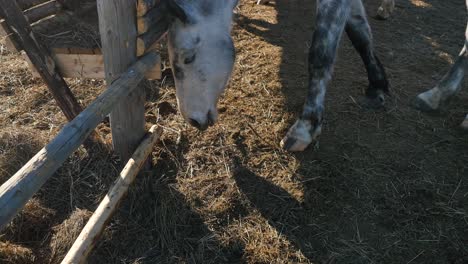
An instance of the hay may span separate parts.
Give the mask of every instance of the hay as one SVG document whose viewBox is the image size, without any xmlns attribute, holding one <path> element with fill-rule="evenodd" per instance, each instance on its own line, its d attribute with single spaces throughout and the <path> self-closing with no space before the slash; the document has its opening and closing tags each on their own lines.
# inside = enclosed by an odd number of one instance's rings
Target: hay
<svg viewBox="0 0 468 264">
<path fill-rule="evenodd" d="M 12 130 L 5 130 L 0 130 L 0 184 L 2 184 L 25 164 L 42 148 L 42 142 L 40 136 L 34 134 L 34 132 L 30 130 L 25 130 L 20 132 Z"/>
<path fill-rule="evenodd" d="M 96 9 L 94 8 L 82 13 L 74 13 L 68 12 L 60 14 L 45 21 L 43 21 L 39 24 L 33 27 L 34 32 L 40 43 L 49 48 L 86 48 L 91 49 L 100 47 L 100 38 L 98 26 L 98 18 Z"/>
<path fill-rule="evenodd" d="M 396 105 L 390 105 L 386 111 L 371 112 L 361 108 L 354 103 L 368 84 L 361 60 L 347 39 L 343 38 L 334 76 L 327 93 L 326 121 L 319 149 L 292 155 L 277 148 L 279 141 L 300 111 L 307 88 L 307 50 L 313 28 L 314 1 L 276 1 L 268 6 L 253 6 L 252 2 L 242 1 L 233 34 L 238 52 L 235 71 L 229 89 L 221 100 L 219 122 L 202 134 L 189 127 L 177 113 L 174 84 L 170 74 L 161 82 L 152 82 L 148 90 L 147 118 L 167 127 L 161 148 L 153 153 L 153 159 L 158 162 L 153 174 L 139 177 L 107 229 L 112 236 L 102 238 L 90 257 L 90 263 L 410 263 L 468 263 L 468 244 L 466 199 L 468 191 L 466 161 L 468 157 L 466 136 L 454 130 L 466 112 L 466 90 L 450 104 L 450 110 L 438 116 L 424 115 L 408 107 L 408 101 L 419 92 L 434 84 L 448 68 L 447 60 L 433 56 L 440 48 L 426 41 L 428 36 L 448 54 L 456 55 L 460 48 L 466 10 L 449 1 L 426 0 L 435 7 L 422 9 L 403 1 L 394 19 L 384 22 L 371 20 L 377 48 L 391 81 Z M 115 173 L 108 158 L 73 155 L 37 195 L 43 205 L 57 210 L 53 220 L 27 247 L 34 252 L 38 264 L 49 263 L 52 250 L 61 243 L 53 242 L 50 225 L 59 226 L 75 208 L 93 209 L 106 193 Z M 1 126 L 14 131 L 33 130 L 36 137 L 50 138 L 65 121 L 41 82 L 33 81 L 15 55 L 7 53 L 0 58 Z M 101 82 L 85 80 L 69 80 L 75 94 L 85 105 L 104 89 Z M 30 120 L 45 122 L 55 129 L 41 130 Z M 63 241 L 69 245 L 78 232 L 64 233 Z M 366 1 L 370 14 L 377 9 L 379 1 Z M 66 248 L 55 249 L 54 261 L 59 261 Z M 109 134 L 108 123 L 99 126 L 102 134 Z M 14 237 L 10 243 L 25 245 Z M 159 99 L 154 91 L 160 87 Z M 84 222 L 79 218 L 71 221 Z"/>
<path fill-rule="evenodd" d="M 8 242 L 1 242 L 0 240 L 0 263 L 12 263 L 23 264 L 34 263 L 35 259 L 35 257 L 31 249 L 25 247 L 20 245 L 15 244 Z"/>
<path fill-rule="evenodd" d="M 52 222 L 54 221 L 55 211 L 46 207 L 37 199 L 35 197 L 29 201 L 19 213 L 9 224 L 4 230 L 3 236 L 10 241 L 40 241 L 43 239 L 44 235 L 48 233 Z"/>
<path fill-rule="evenodd" d="M 70 248 L 73 244 L 76 239 L 91 216 L 92 212 L 82 209 L 76 209 L 70 216 L 70 217 L 57 226 L 53 227 L 53 235 L 49 245 L 51 252 L 50 263 L 59 263 L 63 259 Z"/>
</svg>

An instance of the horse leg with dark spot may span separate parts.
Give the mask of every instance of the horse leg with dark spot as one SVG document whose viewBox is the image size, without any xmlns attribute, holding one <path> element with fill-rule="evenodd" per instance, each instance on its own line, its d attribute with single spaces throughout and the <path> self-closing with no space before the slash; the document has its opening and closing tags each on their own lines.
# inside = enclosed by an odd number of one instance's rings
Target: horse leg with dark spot
<svg viewBox="0 0 468 264">
<path fill-rule="evenodd" d="M 462 81 L 464 77 L 466 69 L 468 65 L 468 23 L 465 32 L 465 43 L 457 59 L 452 67 L 437 85 L 431 89 L 418 95 L 414 102 L 416 108 L 423 111 L 436 111 L 442 106 L 460 90 Z M 468 130 L 468 115 L 467 115 L 461 125 L 462 129 Z M 468 0 L 466 1 L 467 14 L 468 16 Z"/>
<path fill-rule="evenodd" d="M 461 83 L 464 77 L 465 71 L 466 66 L 467 68 L 468 50 L 468 24 L 467 26 L 466 33 L 466 37 L 465 44 L 454 64 L 448 72 L 437 85 L 433 88 L 429 90 L 418 95 L 415 100 L 415 107 L 423 111 L 436 111 L 447 101 L 454 95 L 457 93 L 461 86 Z"/>
<path fill-rule="evenodd" d="M 370 26 L 366 17 L 365 10 L 362 4 L 361 0 L 352 0 L 351 8 L 351 12 L 346 25 L 346 32 L 353 45 L 360 55 L 365 65 L 368 75 L 369 85 L 366 91 L 367 105 L 374 108 L 382 106 L 385 102 L 384 93 L 388 93 L 389 89 L 386 74 L 384 68 L 375 53 L 373 45 L 373 40 Z"/>
<path fill-rule="evenodd" d="M 281 142 L 283 148 L 290 151 L 303 151 L 313 142 L 317 140 L 321 132 L 324 106 L 324 100 L 327 86 L 332 74 L 338 45 L 342 35 L 350 10 L 350 4 L 349 0 L 324 0 L 317 2 L 317 8 L 316 27 L 309 53 L 309 76 L 308 93 L 301 116 L 289 130 L 287 134 Z"/>
</svg>

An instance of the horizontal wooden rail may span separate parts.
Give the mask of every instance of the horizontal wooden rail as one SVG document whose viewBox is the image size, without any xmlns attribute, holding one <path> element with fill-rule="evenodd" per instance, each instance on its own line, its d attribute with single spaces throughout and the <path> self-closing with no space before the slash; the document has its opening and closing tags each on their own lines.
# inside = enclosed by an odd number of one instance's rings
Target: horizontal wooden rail
<svg viewBox="0 0 468 264">
<path fill-rule="evenodd" d="M 104 229 L 106 224 L 110 219 L 117 208 L 120 202 L 127 192 L 129 187 L 133 182 L 152 150 L 155 144 L 160 137 L 163 129 L 160 127 L 153 126 L 150 130 L 148 135 L 140 144 L 122 171 L 112 187 L 102 201 L 87 223 L 69 251 L 61 263 L 64 264 L 72 264 L 85 263 L 87 257 L 97 241 L 100 235 Z"/>
<path fill-rule="evenodd" d="M 40 5 L 36 6 L 33 8 L 25 11 L 24 14 L 26 17 L 29 23 L 33 23 L 38 21 L 39 20 L 52 15 L 56 14 L 62 10 L 62 5 L 58 2 L 54 0 L 53 0 Z"/>
<path fill-rule="evenodd" d="M 109 86 L 106 90 L 81 113 L 77 117 L 67 124 L 51 142 L 41 150 L 25 165 L 5 183 L 0 188 L 0 230 L 6 226 L 13 218 L 16 214 L 65 161 L 85 140 L 102 120 L 108 115 L 116 104 L 127 97 L 138 85 L 140 81 L 144 78 L 145 72 L 152 68 L 158 60 L 158 55 L 151 51 L 132 66 Z"/>
<path fill-rule="evenodd" d="M 69 121 L 76 117 L 83 109 L 76 99 L 63 78 L 58 72 L 54 61 L 45 47 L 38 42 L 29 23 L 15 0 L 0 0 L 1 9 L 7 23 L 11 31 L 15 31 L 15 39 L 25 52 L 48 87 L 52 95 L 60 108 Z"/>
<path fill-rule="evenodd" d="M 49 0 L 10 0 L 12 1 L 16 1 L 23 11 L 37 5 L 41 4 L 48 1 Z"/>
<path fill-rule="evenodd" d="M 62 5 L 55 0 L 51 1 L 42 1 L 45 3 L 40 3 L 36 6 L 23 12 L 24 16 L 25 16 L 28 23 L 31 24 L 38 21 L 42 19 L 58 13 L 62 10 Z M 0 14 L 0 34 L 0 38 L 6 38 L 6 45 L 9 50 L 14 51 L 20 51 L 21 47 L 17 44 L 17 40 L 15 40 L 14 33 L 10 31 L 5 20 L 6 19 L 1 18 L 4 15 Z"/>
<path fill-rule="evenodd" d="M 54 60 L 59 71 L 64 78 L 82 78 L 105 79 L 104 60 L 100 50 L 79 48 L 72 48 L 68 49 L 60 48 L 56 49 L 52 48 L 51 52 Z M 155 66 L 150 69 L 145 75 L 146 79 L 151 80 L 157 80 L 161 78 L 161 63 L 159 57 Z M 40 77 L 39 73 L 35 70 L 34 65 L 33 65 L 27 56 L 23 56 L 30 66 L 33 77 Z"/>
</svg>

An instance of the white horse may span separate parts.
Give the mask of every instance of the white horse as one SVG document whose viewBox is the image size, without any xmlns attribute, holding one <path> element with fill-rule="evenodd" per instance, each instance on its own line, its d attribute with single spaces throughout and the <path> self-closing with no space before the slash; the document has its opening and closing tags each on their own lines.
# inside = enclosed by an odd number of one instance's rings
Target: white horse
<svg viewBox="0 0 468 264">
<path fill-rule="evenodd" d="M 235 51 L 230 34 L 234 8 L 237 4 L 237 0 L 225 0 L 221 1 L 207 0 L 190 1 L 186 0 L 166 0 L 174 20 L 169 30 L 169 55 L 175 79 L 179 110 L 186 121 L 202 131 L 217 121 L 216 105 L 220 96 L 224 90 L 232 72 L 235 56 Z M 308 92 L 302 113 L 280 143 L 288 151 L 303 151 L 312 143 L 317 141 L 322 127 L 325 91 L 332 74 L 337 49 L 342 35 L 345 31 L 363 60 L 368 75 L 369 85 L 365 94 L 370 107 L 381 107 L 385 101 L 384 94 L 388 92 L 388 83 L 384 69 L 374 51 L 371 32 L 361 0 L 317 0 L 316 28 L 309 54 L 309 77 Z M 467 41 L 454 66 L 436 87 L 418 96 L 416 102 L 419 109 L 435 110 L 457 91 L 463 78 L 466 65 L 468 37 L 467 32 Z M 384 0 L 379 11 L 384 18 L 394 10 L 394 0 Z M 468 115 L 463 125 L 468 128 Z"/>
<path fill-rule="evenodd" d="M 169 31 L 168 37 L 169 54 L 175 79 L 179 109 L 186 121 L 199 129 L 203 130 L 216 121 L 217 117 L 216 107 L 219 97 L 225 88 L 233 67 L 235 54 L 230 34 L 233 12 L 238 0 L 200 0 L 196 1 L 182 0 L 165 0 L 174 19 Z M 384 104 L 384 94 L 388 92 L 388 84 L 383 66 L 378 59 L 373 48 L 371 32 L 361 0 L 318 0 L 317 5 L 316 27 L 309 53 L 309 77 L 308 94 L 302 113 L 280 144 L 289 151 L 301 151 L 317 140 L 322 128 L 325 92 L 332 75 L 337 49 L 342 35 L 345 31 L 363 60 L 368 74 L 369 85 L 365 93 L 370 106 L 378 107 Z"/>
<path fill-rule="evenodd" d="M 201 130 L 205 129 L 216 122 L 218 114 L 216 105 L 220 96 L 224 90 L 232 72 L 235 58 L 235 50 L 230 34 L 234 8 L 237 4 L 237 0 L 199 0 L 195 1 L 181 0 L 165 0 L 173 19 L 168 34 L 168 48 L 170 61 L 175 79 L 176 92 L 179 111 L 187 122 Z"/>
</svg>

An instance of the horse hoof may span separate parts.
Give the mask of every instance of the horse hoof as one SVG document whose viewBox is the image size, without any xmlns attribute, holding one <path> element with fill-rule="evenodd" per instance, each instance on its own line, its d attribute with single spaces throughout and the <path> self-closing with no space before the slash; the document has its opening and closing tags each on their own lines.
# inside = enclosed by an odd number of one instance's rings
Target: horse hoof
<svg viewBox="0 0 468 264">
<path fill-rule="evenodd" d="M 467 132 L 468 132 L 468 118 L 464 118 L 466 119 L 460 124 L 461 129 Z"/>
<path fill-rule="evenodd" d="M 425 112 L 433 112 L 437 110 L 437 108 L 435 108 L 422 97 L 420 96 L 422 95 L 418 95 L 417 98 L 416 96 L 412 102 L 412 106 L 416 109 Z"/>
<path fill-rule="evenodd" d="M 372 109 L 378 109 L 382 108 L 385 104 L 385 98 L 384 94 L 379 94 L 376 96 L 372 97 L 366 96 L 364 100 L 363 105 L 365 108 Z"/>
<path fill-rule="evenodd" d="M 377 12 L 376 18 L 380 20 L 386 20 L 390 17 L 391 13 L 383 8 L 381 7 L 380 6 Z"/>
<path fill-rule="evenodd" d="M 296 152 L 304 151 L 312 142 L 316 141 L 321 132 L 321 125 L 313 129 L 310 121 L 302 120 L 300 119 L 290 128 L 287 134 L 280 143 L 280 146 L 287 151 Z"/>
<path fill-rule="evenodd" d="M 283 138 L 280 144 L 280 145 L 284 150 L 292 152 L 301 152 L 305 150 L 311 143 L 311 142 L 306 141 L 291 137 L 286 136 L 286 137 Z"/>
</svg>

